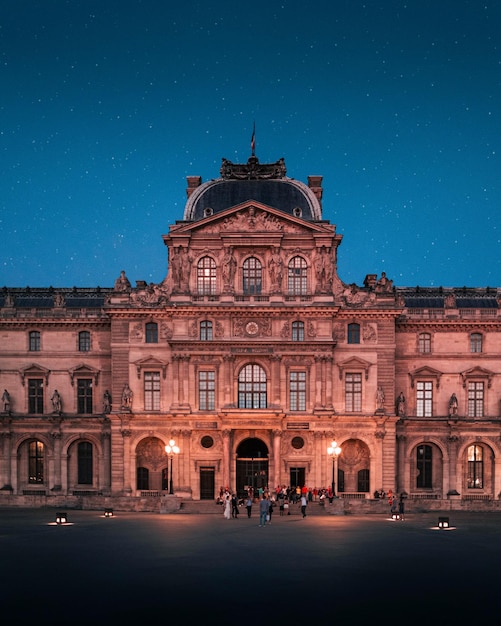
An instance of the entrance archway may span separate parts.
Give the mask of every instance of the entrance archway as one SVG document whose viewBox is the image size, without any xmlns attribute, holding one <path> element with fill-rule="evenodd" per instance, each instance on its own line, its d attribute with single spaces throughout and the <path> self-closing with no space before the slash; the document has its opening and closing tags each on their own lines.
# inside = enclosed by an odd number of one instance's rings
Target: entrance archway
<svg viewBox="0 0 501 626">
<path fill-rule="evenodd" d="M 239 445 L 236 451 L 236 488 L 238 497 L 245 497 L 249 488 L 252 488 L 256 495 L 260 488 L 265 489 L 268 485 L 268 448 L 264 442 L 257 438 L 249 438 L 242 441 Z"/>
</svg>

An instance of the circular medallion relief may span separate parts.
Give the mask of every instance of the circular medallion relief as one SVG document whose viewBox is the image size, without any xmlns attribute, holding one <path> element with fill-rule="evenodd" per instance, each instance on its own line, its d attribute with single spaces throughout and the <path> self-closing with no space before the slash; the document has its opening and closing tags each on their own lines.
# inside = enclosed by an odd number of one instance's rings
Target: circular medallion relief
<svg viewBox="0 0 501 626">
<path fill-rule="evenodd" d="M 300 449 L 304 447 L 305 443 L 303 438 L 299 436 L 296 436 L 291 440 L 291 444 L 294 449 Z"/>
<path fill-rule="evenodd" d="M 259 329 L 258 324 L 255 322 L 248 322 L 245 327 L 246 332 L 250 335 L 255 335 L 258 333 Z"/>
<path fill-rule="evenodd" d="M 202 447 L 206 448 L 206 449 L 210 448 L 214 445 L 214 441 L 212 437 L 208 435 L 207 436 L 203 436 L 201 439 L 201 443 Z"/>
</svg>

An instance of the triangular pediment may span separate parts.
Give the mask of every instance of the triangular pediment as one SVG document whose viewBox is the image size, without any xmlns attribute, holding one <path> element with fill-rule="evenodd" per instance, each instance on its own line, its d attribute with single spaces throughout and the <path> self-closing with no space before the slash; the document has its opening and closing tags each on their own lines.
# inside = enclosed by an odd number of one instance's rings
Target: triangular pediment
<svg viewBox="0 0 501 626">
<path fill-rule="evenodd" d="M 330 235 L 334 234 L 334 226 L 326 223 L 318 223 L 305 220 L 298 216 L 290 215 L 275 208 L 251 199 L 245 202 L 229 208 L 210 216 L 210 206 L 207 210 L 209 214 L 203 219 L 193 222 L 178 224 L 171 227 L 170 235 L 175 237 L 191 234 L 205 235 L 215 233 L 227 234 L 234 233 L 279 233 L 284 232 L 302 234 L 308 233 L 317 234 L 325 233 Z"/>
<path fill-rule="evenodd" d="M 467 381 L 483 379 L 488 381 L 488 387 L 491 387 L 492 378 L 495 373 L 479 366 L 477 366 L 461 372 L 461 376 L 463 381 L 463 387 L 466 387 Z"/>
<path fill-rule="evenodd" d="M 75 367 L 68 370 L 70 377 L 72 386 L 76 377 L 86 377 L 93 378 L 96 385 L 97 385 L 100 371 L 86 364 L 82 363 Z"/>
<path fill-rule="evenodd" d="M 363 371 L 365 374 L 365 379 L 368 379 L 369 370 L 372 364 L 372 363 L 363 359 L 359 357 L 354 356 L 341 362 L 337 364 L 339 369 L 339 377 L 341 381 L 344 372 L 348 370 L 353 371 Z"/>
<path fill-rule="evenodd" d="M 156 357 L 150 355 L 146 357 L 138 360 L 133 363 L 135 365 L 138 378 L 139 380 L 141 376 L 141 372 L 145 370 L 162 371 L 163 378 L 166 379 L 166 374 L 167 368 L 169 363 Z"/>
<path fill-rule="evenodd" d="M 20 375 L 23 386 L 24 386 L 26 378 L 44 378 L 46 386 L 48 383 L 48 379 L 50 372 L 50 370 L 39 365 L 34 363 L 26 367 L 19 370 Z"/>
<path fill-rule="evenodd" d="M 435 380 L 436 386 L 438 389 L 440 384 L 440 379 L 443 373 L 435 369 L 428 366 L 425 366 L 418 368 L 409 373 L 409 376 L 411 380 L 411 386 L 413 389 L 416 379 L 430 379 Z"/>
</svg>

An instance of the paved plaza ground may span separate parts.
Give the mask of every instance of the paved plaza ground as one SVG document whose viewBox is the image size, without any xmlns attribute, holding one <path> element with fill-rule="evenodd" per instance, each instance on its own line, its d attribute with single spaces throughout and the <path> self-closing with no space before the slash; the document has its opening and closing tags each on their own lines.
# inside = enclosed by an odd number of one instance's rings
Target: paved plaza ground
<svg viewBox="0 0 501 626">
<path fill-rule="evenodd" d="M 387 624 L 422 623 L 441 626 L 499 621 L 501 598 L 499 575 L 501 560 L 501 514 L 447 513 L 452 530 L 438 530 L 438 514 L 409 514 L 405 521 L 394 521 L 383 515 L 350 516 L 280 517 L 275 513 L 270 527 L 259 527 L 257 516 L 226 520 L 220 515 L 164 515 L 145 513 L 118 513 L 106 519 L 100 511 L 68 510 L 68 525 L 54 525 L 56 509 L 0 509 L 0 616 L 4 625 L 52 624 L 64 626 L 106 624 L 191 624 L 228 626 L 254 624 Z"/>
</svg>

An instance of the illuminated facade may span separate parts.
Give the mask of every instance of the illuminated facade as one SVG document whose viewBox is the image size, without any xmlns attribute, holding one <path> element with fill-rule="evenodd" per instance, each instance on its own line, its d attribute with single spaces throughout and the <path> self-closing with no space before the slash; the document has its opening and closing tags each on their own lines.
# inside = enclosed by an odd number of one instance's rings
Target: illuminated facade
<svg viewBox="0 0 501 626">
<path fill-rule="evenodd" d="M 184 215 L 162 238 L 168 249 L 168 272 L 161 284 L 130 283 L 124 271 L 110 288 L 36 289 L 4 288 L 0 295 L 0 389 L 3 394 L 0 418 L 0 505 L 98 506 L 100 502 L 137 510 L 156 510 L 171 484 L 177 499 L 214 500 L 223 485 L 242 493 L 249 486 L 303 485 L 335 488 L 344 501 L 373 501 L 375 491 L 407 492 L 409 498 L 424 503 L 448 500 L 450 506 L 498 506 L 501 489 L 501 290 L 492 288 L 401 288 L 384 275 L 368 274 L 362 286 L 345 284 L 337 273 L 337 253 L 342 239 L 333 224 L 322 218 L 322 176 L 309 176 L 307 184 L 287 177 L 284 160 L 262 165 L 254 155 L 243 165 L 223 160 L 219 178 L 203 183 L 199 177 L 189 177 Z M 327 449 L 335 438 L 341 449 L 335 470 Z M 174 438 L 180 452 L 169 458 L 164 447 Z"/>
</svg>

